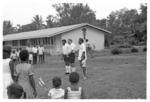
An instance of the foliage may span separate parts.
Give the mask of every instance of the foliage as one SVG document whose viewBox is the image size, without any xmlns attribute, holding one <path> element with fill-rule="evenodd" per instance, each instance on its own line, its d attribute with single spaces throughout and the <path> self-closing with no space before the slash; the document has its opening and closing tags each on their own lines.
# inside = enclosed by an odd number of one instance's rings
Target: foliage
<svg viewBox="0 0 150 102">
<path fill-rule="evenodd" d="M 131 50 L 131 52 L 135 53 L 138 52 L 138 49 L 133 47 Z"/>
<path fill-rule="evenodd" d="M 13 25 L 11 21 L 4 21 L 3 24 L 3 35 L 10 34 L 16 32 L 15 26 L 14 28 Z"/>
<path fill-rule="evenodd" d="M 145 46 L 143 49 L 143 52 L 146 52 L 147 50 L 147 48 Z"/>
<path fill-rule="evenodd" d="M 117 55 L 122 53 L 122 50 L 118 48 L 115 48 L 111 50 L 111 52 L 113 55 Z"/>
</svg>

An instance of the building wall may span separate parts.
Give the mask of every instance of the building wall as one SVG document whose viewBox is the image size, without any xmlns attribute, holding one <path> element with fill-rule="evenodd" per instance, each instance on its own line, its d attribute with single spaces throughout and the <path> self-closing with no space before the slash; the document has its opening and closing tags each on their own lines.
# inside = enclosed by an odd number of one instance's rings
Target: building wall
<svg viewBox="0 0 150 102">
<path fill-rule="evenodd" d="M 95 45 L 95 50 L 100 50 L 104 49 L 104 33 L 96 29 L 89 27 L 85 27 L 87 28 L 86 39 L 88 39 L 91 45 Z M 62 34 L 62 39 L 69 39 L 69 38 L 73 40 L 73 41 L 77 46 L 78 48 L 78 40 L 79 38 L 83 38 L 82 28 L 78 29 Z"/>
</svg>

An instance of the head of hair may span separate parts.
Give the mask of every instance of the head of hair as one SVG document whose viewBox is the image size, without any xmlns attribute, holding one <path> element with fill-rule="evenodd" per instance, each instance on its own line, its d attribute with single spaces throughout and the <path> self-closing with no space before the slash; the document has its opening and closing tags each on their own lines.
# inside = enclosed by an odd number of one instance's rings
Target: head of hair
<svg viewBox="0 0 150 102">
<path fill-rule="evenodd" d="M 63 38 L 62 43 L 65 44 L 66 42 L 65 38 L 64 40 Z"/>
<path fill-rule="evenodd" d="M 27 50 L 22 50 L 19 55 L 19 56 L 22 62 L 23 61 L 27 61 L 29 56 L 29 54 Z"/>
<path fill-rule="evenodd" d="M 79 38 L 79 44 L 82 44 L 84 41 L 82 38 Z"/>
<path fill-rule="evenodd" d="M 78 83 L 80 78 L 78 73 L 76 72 L 72 72 L 69 76 L 69 80 L 71 84 L 77 84 Z"/>
<path fill-rule="evenodd" d="M 59 88 L 61 85 L 61 78 L 57 77 L 54 77 L 52 81 L 53 83 L 53 87 L 55 88 Z"/>
<path fill-rule="evenodd" d="M 13 99 L 17 99 L 21 98 L 22 94 L 23 96 L 24 91 L 22 87 L 18 84 L 17 83 L 13 83 L 7 87 L 7 91 L 8 97 Z"/>
<path fill-rule="evenodd" d="M 11 47 L 9 46 L 3 46 L 3 59 L 9 58 L 11 53 Z"/>
<path fill-rule="evenodd" d="M 15 50 L 14 50 L 11 52 L 15 53 Z"/>
<path fill-rule="evenodd" d="M 90 40 L 86 39 L 86 43 L 87 42 Z"/>
</svg>

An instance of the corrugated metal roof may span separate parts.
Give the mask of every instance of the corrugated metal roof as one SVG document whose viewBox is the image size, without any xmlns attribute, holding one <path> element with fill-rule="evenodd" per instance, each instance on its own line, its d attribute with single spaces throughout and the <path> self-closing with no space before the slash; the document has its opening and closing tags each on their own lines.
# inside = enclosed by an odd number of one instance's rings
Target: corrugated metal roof
<svg viewBox="0 0 150 102">
<path fill-rule="evenodd" d="M 80 23 L 82 24 L 78 24 L 66 26 L 51 28 L 39 30 L 34 31 L 24 32 L 12 34 L 6 35 L 3 37 L 3 41 L 17 40 L 26 39 L 38 38 L 45 37 L 49 37 L 63 33 L 76 29 L 81 27 L 88 26 L 92 27 L 99 30 L 107 33 L 111 33 L 111 32 L 100 28 L 89 24 L 87 23 Z"/>
</svg>

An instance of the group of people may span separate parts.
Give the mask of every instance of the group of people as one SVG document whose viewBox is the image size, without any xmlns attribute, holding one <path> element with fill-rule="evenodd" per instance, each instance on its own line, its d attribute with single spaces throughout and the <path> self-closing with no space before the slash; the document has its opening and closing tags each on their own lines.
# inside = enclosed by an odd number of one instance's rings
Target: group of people
<svg viewBox="0 0 150 102">
<path fill-rule="evenodd" d="M 4 75 L 3 79 L 4 83 L 4 98 L 28 98 L 28 99 L 37 97 L 37 92 L 36 85 L 34 79 L 34 73 L 32 65 L 32 60 L 34 65 L 35 64 L 37 63 L 37 57 L 39 54 L 39 62 L 43 63 L 43 55 L 44 51 L 42 47 L 43 46 L 35 47 L 37 46 L 30 47 L 32 46 L 29 46 L 25 49 L 15 50 L 19 53 L 17 53 L 17 57 L 14 57 L 14 50 L 12 55 L 11 51 L 11 48 L 6 46 L 6 47 L 3 48 L 3 71 Z M 78 49 L 71 39 L 66 40 L 62 40 L 63 48 L 62 47 L 63 56 L 66 67 L 66 74 L 69 74 L 69 81 L 71 84 L 72 85 L 66 88 L 67 89 L 62 89 L 61 86 L 61 78 L 56 76 L 52 79 L 53 88 L 46 90 L 49 90 L 47 95 L 48 95 L 49 98 L 56 99 L 80 99 L 85 98 L 84 91 L 82 87 L 78 85 L 80 78 L 79 74 L 77 72 L 74 64 L 75 62 L 76 53 L 78 52 L 78 59 L 80 63 L 80 65 L 83 71 L 83 78 L 86 79 L 87 79 L 86 64 L 87 57 L 86 52 L 86 45 L 84 39 L 80 38 L 79 37 L 78 44 L 79 42 L 79 47 Z M 14 65 L 14 61 L 15 61 L 17 60 L 21 63 L 18 63 L 15 67 Z M 33 60 L 30 59 L 31 55 L 33 58 Z"/>
<path fill-rule="evenodd" d="M 28 45 L 26 48 L 26 49 L 29 53 L 29 63 L 32 64 L 37 64 L 38 62 L 41 64 L 45 62 L 45 50 L 43 46 L 41 45 L 38 46 L 34 45 L 35 46 Z M 39 61 L 38 60 L 39 58 Z"/>
<path fill-rule="evenodd" d="M 86 49 L 86 45 L 84 39 L 80 38 L 79 39 L 78 41 L 79 47 L 77 50 L 76 46 L 71 39 L 66 40 L 64 39 L 63 38 L 62 43 L 63 47 L 62 45 L 63 54 L 64 62 L 65 62 L 66 74 L 69 74 L 76 71 L 76 69 L 74 65 L 75 61 L 76 53 L 76 51 L 78 55 L 78 59 L 80 63 L 80 67 L 82 68 L 83 72 L 83 78 L 86 79 L 87 79 L 86 63 L 87 57 Z"/>
</svg>

